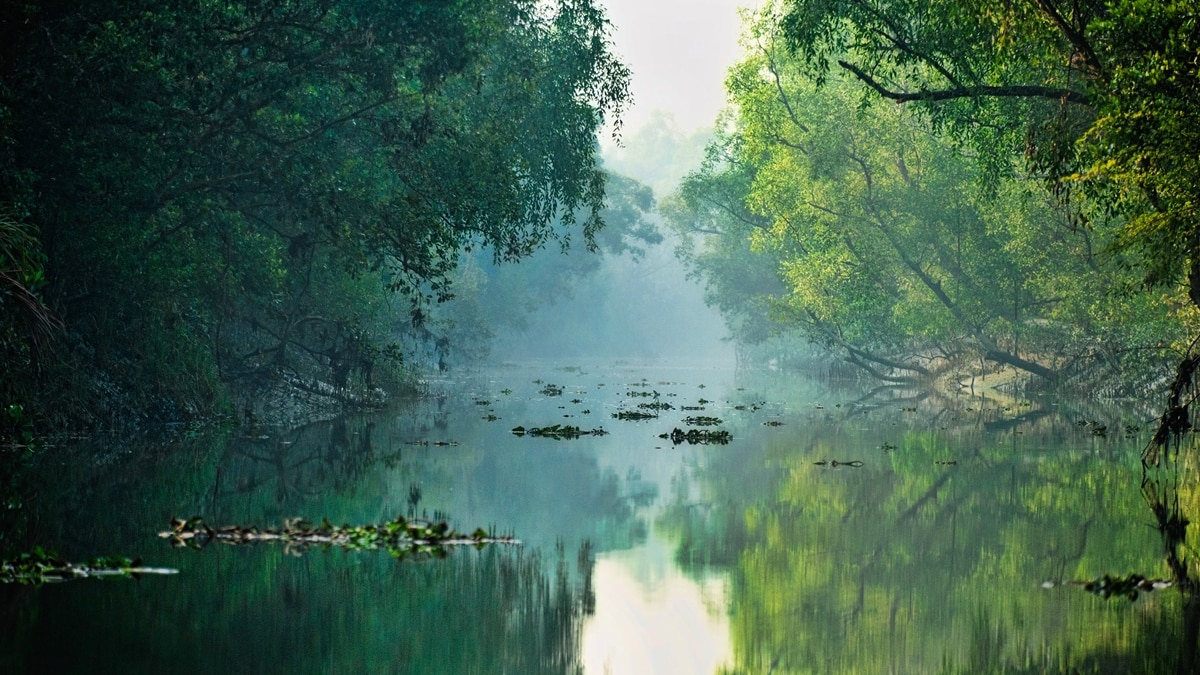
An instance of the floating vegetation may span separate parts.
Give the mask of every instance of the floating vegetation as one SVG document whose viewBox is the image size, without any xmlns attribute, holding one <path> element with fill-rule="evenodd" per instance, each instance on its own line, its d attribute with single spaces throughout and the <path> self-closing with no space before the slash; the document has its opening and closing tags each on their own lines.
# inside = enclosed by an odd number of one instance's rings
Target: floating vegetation
<svg viewBox="0 0 1200 675">
<path fill-rule="evenodd" d="M 384 549 L 397 558 L 403 558 L 413 554 L 444 555 L 448 546 L 499 544 L 520 544 L 519 540 L 509 536 L 493 536 L 481 528 L 468 535 L 454 530 L 444 521 L 436 523 L 421 519 L 408 520 L 398 516 L 395 520 L 379 525 L 352 526 L 348 525 L 334 526 L 326 520 L 316 527 L 300 519 L 287 519 L 282 529 L 233 526 L 214 528 L 208 525 L 199 517 L 184 520 L 176 518 L 172 520 L 170 530 L 159 533 L 159 537 L 169 540 L 173 546 L 184 546 L 198 549 L 214 541 L 227 544 L 238 545 L 266 542 L 283 542 L 292 553 L 316 546 L 324 548 L 337 547 L 351 550 Z"/>
<path fill-rule="evenodd" d="M 167 575 L 178 574 L 178 569 L 142 566 L 141 560 L 115 556 L 95 558 L 85 563 L 73 563 L 62 560 L 38 547 L 31 552 L 24 553 L 0 563 L 0 583 L 13 583 L 36 586 L 44 584 L 80 579 L 138 578 L 148 574 Z"/>
<path fill-rule="evenodd" d="M 846 461 L 832 460 L 827 461 L 825 460 L 815 461 L 814 464 L 820 466 L 828 466 L 834 468 L 845 466 L 849 467 L 858 468 L 863 466 L 863 462 L 859 460 Z"/>
<path fill-rule="evenodd" d="M 748 410 L 754 412 L 766 405 L 765 401 L 761 402 L 753 402 L 749 404 L 739 404 L 733 406 L 735 410 L 744 411 Z"/>
<path fill-rule="evenodd" d="M 612 417 L 620 420 L 629 421 L 635 421 L 651 419 L 658 419 L 658 414 L 635 411 L 619 411 L 612 414 Z"/>
<path fill-rule="evenodd" d="M 716 426 L 722 424 L 723 422 L 720 418 L 709 416 L 696 416 L 692 417 L 686 417 L 683 421 L 690 426 Z"/>
<path fill-rule="evenodd" d="M 659 438 L 670 439 L 675 446 L 685 442 L 689 444 L 728 444 L 732 439 L 730 432 L 723 430 L 690 429 L 686 432 L 676 427 L 670 434 L 660 434 Z"/>
<path fill-rule="evenodd" d="M 1149 592 L 1166 588 L 1172 586 L 1173 582 L 1163 579 L 1149 579 L 1137 573 L 1122 577 L 1114 577 L 1109 574 L 1094 580 L 1072 581 L 1072 584 L 1082 586 L 1084 590 L 1106 599 L 1114 596 L 1128 598 L 1131 602 L 1137 600 L 1141 592 Z M 1047 588 L 1053 587 L 1053 582 L 1045 582 L 1042 587 Z"/>
<path fill-rule="evenodd" d="M 557 440 L 578 438 L 586 435 L 599 436 L 609 433 L 601 428 L 585 430 L 577 426 L 556 424 L 545 427 L 536 427 L 527 429 L 521 426 L 512 429 L 512 434 L 520 436 L 528 435 L 530 436 L 551 438 Z"/>
<path fill-rule="evenodd" d="M 564 392 L 563 387 L 548 383 L 539 391 L 542 395 L 550 397 L 555 396 L 561 396 Z"/>
<path fill-rule="evenodd" d="M 647 403 L 640 403 L 636 405 L 639 408 L 657 410 L 661 411 L 664 410 L 671 410 L 675 408 L 670 403 L 658 401 Z"/>
</svg>

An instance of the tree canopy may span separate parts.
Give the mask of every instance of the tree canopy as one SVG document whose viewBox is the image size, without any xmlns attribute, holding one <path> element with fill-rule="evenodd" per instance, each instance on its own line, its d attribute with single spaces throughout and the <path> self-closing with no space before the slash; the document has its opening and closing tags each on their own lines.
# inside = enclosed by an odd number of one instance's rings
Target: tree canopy
<svg viewBox="0 0 1200 675">
<path fill-rule="evenodd" d="M 1179 263 L 1178 257 L 1140 255 L 1159 245 L 1137 232 L 1163 213 L 1137 210 L 1138 197 L 1100 174 L 1095 137 L 1108 119 L 1098 77 L 1084 59 L 1055 61 L 1063 26 L 1044 24 L 1057 10 L 1043 3 L 1027 12 L 1014 5 L 988 12 L 952 3 L 783 3 L 766 7 L 745 26 L 746 57 L 727 76 L 730 115 L 701 170 L 688 177 L 670 202 L 670 220 L 693 239 L 685 254 L 733 325 L 748 325 L 745 313 L 774 318 L 752 338 L 760 341 L 768 331 L 796 330 L 884 379 L 926 377 L 969 358 L 994 361 L 1052 381 L 1099 363 L 1107 372 L 1147 365 L 1160 374 L 1166 352 L 1183 349 L 1194 312 L 1181 285 L 1142 292 L 1141 281 L 1169 281 L 1159 263 Z M 1013 31 L 1033 42 L 1014 44 Z"/>
<path fill-rule="evenodd" d="M 18 206 L 46 257 L 46 299 L 77 339 L 111 368 L 154 370 L 149 378 L 198 406 L 215 393 L 215 382 L 274 368 L 315 367 L 342 386 L 354 372 L 369 380 L 397 313 L 452 295 L 447 283 L 463 248 L 486 247 L 496 260 L 516 260 L 575 231 L 590 242 L 601 227 L 605 179 L 597 161 L 596 132 L 618 116 L 627 95 L 628 70 L 612 54 L 604 12 L 591 0 L 467 0 L 392 3 L 375 0 L 311 0 L 173 5 L 137 0 L 84 4 L 52 1 L 5 6 L 0 53 L 0 158 L 5 179 L 0 201 Z M 401 303 L 389 307 L 389 294 L 399 291 Z"/>
<path fill-rule="evenodd" d="M 1079 205 L 1085 216 L 1121 216 L 1125 222 L 1119 245 L 1142 253 L 1148 282 L 1161 285 L 1186 277 L 1193 302 L 1200 302 L 1200 225 L 1195 178 L 1200 147 L 1197 57 L 1200 53 L 1200 24 L 1193 3 L 1138 0 L 1028 0 L 997 5 L 922 0 L 893 2 L 787 0 L 780 9 L 780 34 L 810 72 L 822 78 L 834 60 L 874 94 L 903 103 L 913 103 L 959 139 L 973 144 L 999 159 L 1023 149 L 1033 173 L 1043 176 L 1061 196 L 1081 187 L 1090 201 Z"/>
</svg>

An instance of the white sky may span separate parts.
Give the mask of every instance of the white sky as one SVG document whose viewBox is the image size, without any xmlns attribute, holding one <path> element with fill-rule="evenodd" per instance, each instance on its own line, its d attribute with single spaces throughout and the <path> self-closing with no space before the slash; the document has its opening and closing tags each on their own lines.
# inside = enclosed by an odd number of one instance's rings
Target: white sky
<svg viewBox="0 0 1200 675">
<path fill-rule="evenodd" d="M 632 70 L 633 105 L 625 114 L 625 135 L 634 132 L 644 124 L 654 110 L 665 110 L 673 115 L 681 131 L 688 132 L 711 126 L 724 103 L 723 84 L 726 72 L 739 56 L 738 38 L 740 30 L 739 6 L 757 6 L 756 0 L 601 0 L 615 29 L 613 36 L 617 51 Z"/>
</svg>

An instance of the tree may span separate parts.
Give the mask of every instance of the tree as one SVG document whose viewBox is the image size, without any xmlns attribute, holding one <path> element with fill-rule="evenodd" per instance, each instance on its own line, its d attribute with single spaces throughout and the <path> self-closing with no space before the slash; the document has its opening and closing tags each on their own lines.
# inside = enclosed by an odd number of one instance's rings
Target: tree
<svg viewBox="0 0 1200 675">
<path fill-rule="evenodd" d="M 1148 350 L 1178 330 L 1167 300 L 1156 296 L 1131 297 L 1125 290 L 1131 281 L 1118 256 L 1102 262 L 1097 250 L 1116 237 L 1106 222 L 1082 229 L 1042 186 L 1011 172 L 995 174 L 996 157 L 983 157 L 938 135 L 938 126 L 902 107 L 862 105 L 851 74 L 828 73 L 819 83 L 801 61 L 779 46 L 781 27 L 769 11 L 747 28 L 748 57 L 731 71 L 727 85 L 736 112 L 722 141 L 725 163 L 711 162 L 684 183 L 680 198 L 693 206 L 677 222 L 697 233 L 715 229 L 698 226 L 704 200 L 726 204 L 717 213 L 756 223 L 742 232 L 741 247 L 770 252 L 766 259 L 786 288 L 770 304 L 777 318 L 882 379 L 931 376 L 930 359 L 958 362 L 969 355 L 1011 366 L 1050 380 L 1080 361 L 1130 362 L 1124 354 Z M 1154 320 L 1154 329 L 1139 337 L 1121 327 L 1132 314 Z M 702 273 L 735 284 L 750 271 L 748 263 L 732 273 L 710 266 Z"/>
<path fill-rule="evenodd" d="M 48 260 L 48 297 L 105 364 L 148 369 L 148 378 L 171 390 L 176 382 L 208 382 L 201 392 L 174 391 L 185 399 L 212 396 L 216 381 L 278 368 L 304 369 L 340 383 L 388 340 L 382 298 L 395 290 L 419 305 L 449 297 L 448 280 L 464 245 L 486 245 L 497 260 L 516 260 L 578 228 L 588 241 L 600 230 L 605 177 L 597 165 L 595 133 L 626 99 L 628 71 L 611 54 L 604 13 L 589 0 L 467 0 L 394 3 L 369 0 L 302 0 L 173 6 L 139 0 L 83 5 L 54 1 L 6 8 L 0 64 L 16 166 L 31 183 L 30 221 L 40 228 Z"/>
<path fill-rule="evenodd" d="M 959 139 L 991 149 L 998 158 L 1018 149 L 1019 132 L 1024 131 L 1023 147 L 1032 173 L 1043 176 L 1064 201 L 1082 187 L 1083 203 L 1076 205 L 1083 220 L 1117 217 L 1123 226 L 1116 248 L 1137 252 L 1148 286 L 1172 286 L 1181 281 L 1193 306 L 1200 307 L 1200 191 L 1195 179 L 1200 153 L 1198 77 L 1195 64 L 1200 52 L 1200 21 L 1192 3 L 1139 0 L 1030 0 L 996 6 L 916 0 L 880 4 L 857 0 L 829 3 L 806 0 L 786 0 L 781 21 L 792 48 L 815 73 L 827 72 L 832 58 L 880 97 L 916 104 Z M 1189 349 L 1173 383 L 1169 410 L 1163 416 L 1163 432 L 1187 415 L 1187 401 L 1196 398 L 1200 362 Z"/>
</svg>

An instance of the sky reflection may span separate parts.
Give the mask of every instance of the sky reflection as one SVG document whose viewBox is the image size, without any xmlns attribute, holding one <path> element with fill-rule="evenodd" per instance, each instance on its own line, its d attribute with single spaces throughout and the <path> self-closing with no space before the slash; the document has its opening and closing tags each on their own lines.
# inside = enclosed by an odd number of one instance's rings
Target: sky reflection
<svg viewBox="0 0 1200 675">
<path fill-rule="evenodd" d="M 593 580 L 596 591 L 596 613 L 585 622 L 582 643 L 582 659 L 588 675 L 618 674 L 699 673 L 711 675 L 732 661 L 724 576 L 705 573 L 698 579 L 684 575 L 673 561 L 671 545 L 652 533 L 645 544 L 632 549 L 601 554 L 597 557 Z"/>
</svg>

